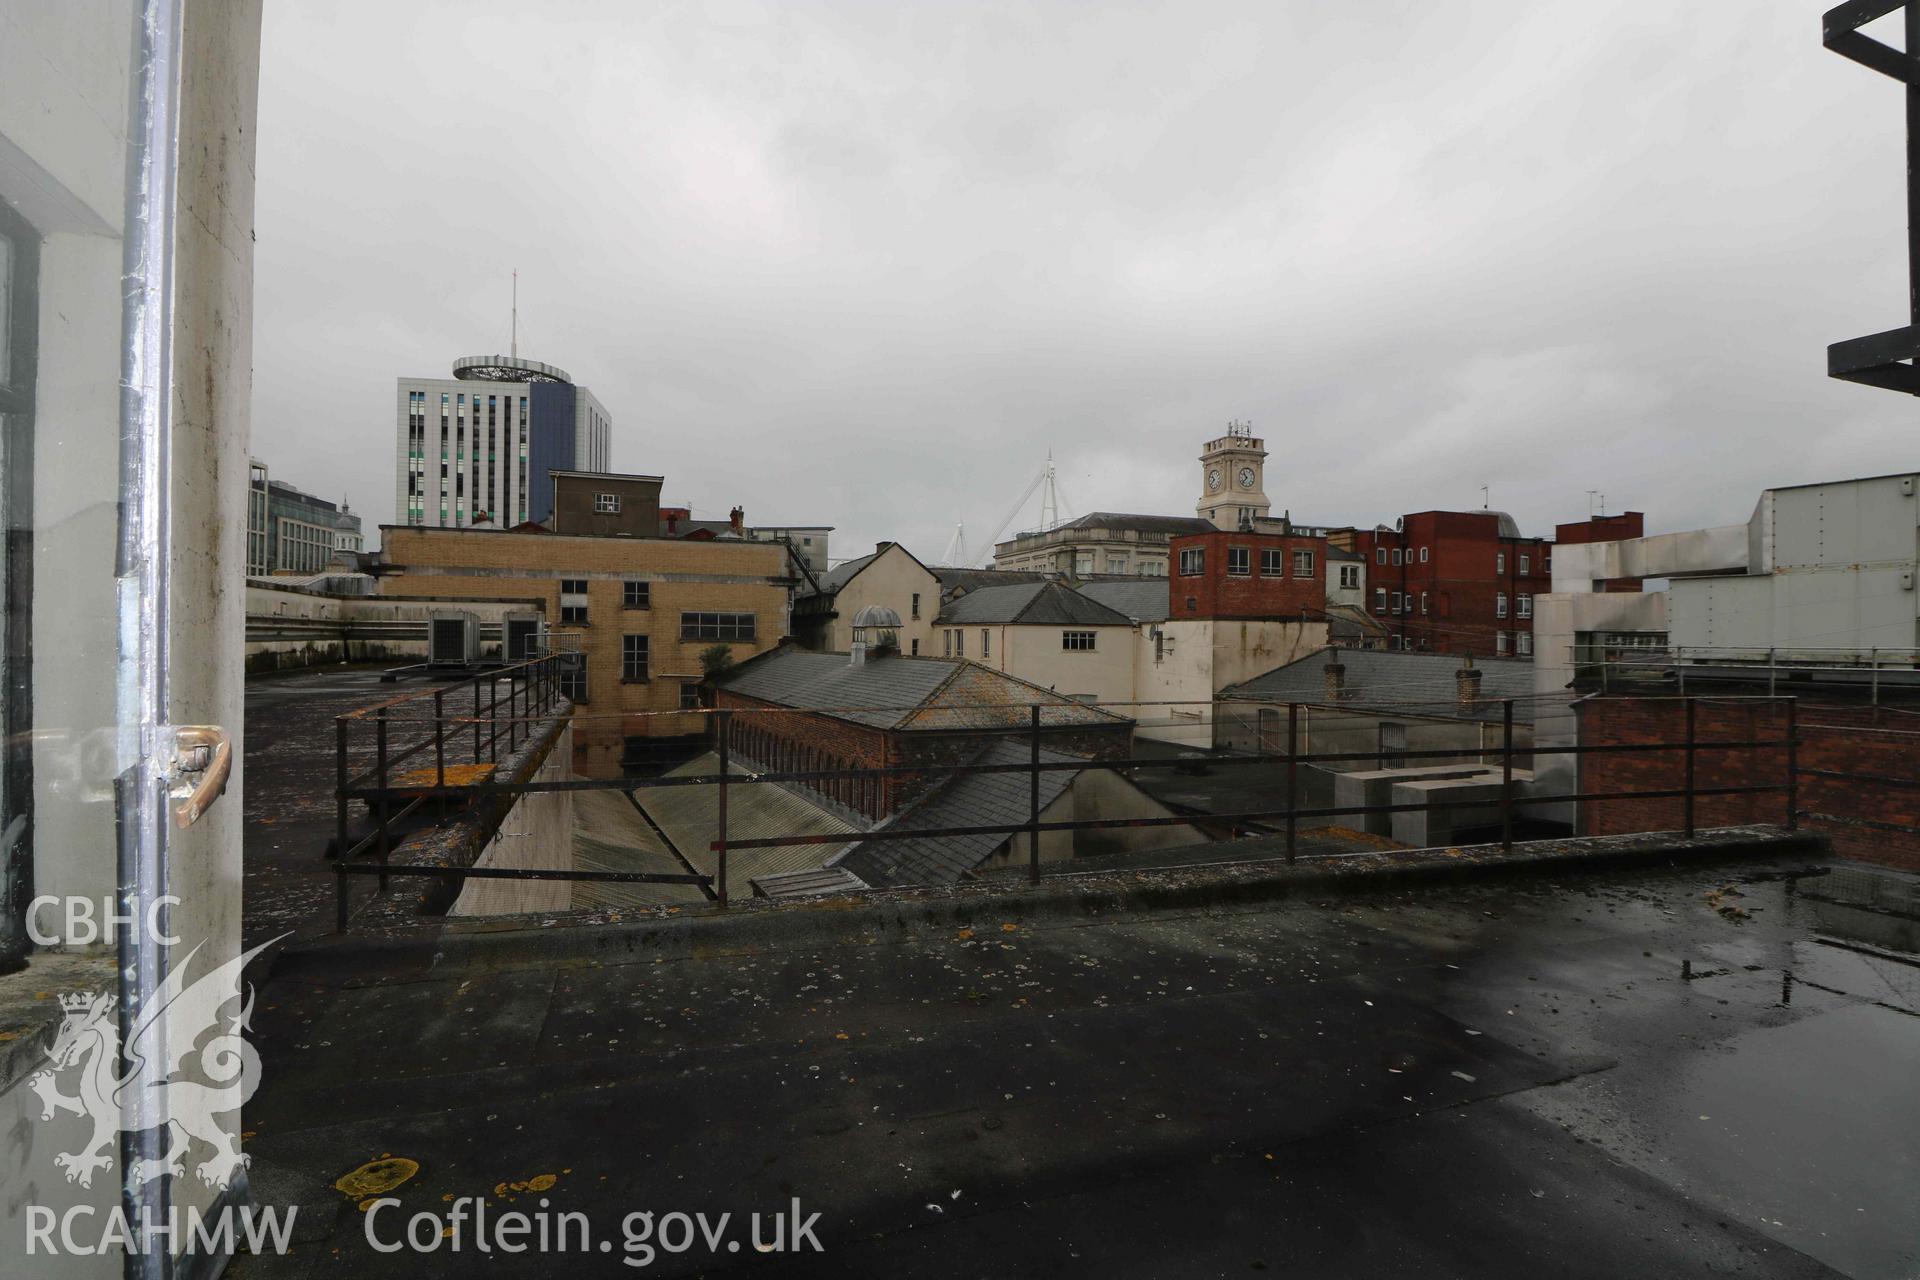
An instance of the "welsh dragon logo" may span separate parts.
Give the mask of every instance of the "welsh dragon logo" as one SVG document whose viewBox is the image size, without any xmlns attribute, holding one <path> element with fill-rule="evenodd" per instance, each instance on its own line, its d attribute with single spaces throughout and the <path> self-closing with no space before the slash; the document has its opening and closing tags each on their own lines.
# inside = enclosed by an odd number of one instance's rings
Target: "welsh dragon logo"
<svg viewBox="0 0 1920 1280">
<path fill-rule="evenodd" d="M 113 1163 L 125 1091 L 136 1086 L 143 1064 L 159 1060 L 163 1068 L 161 1116 L 170 1144 L 160 1159 L 139 1161 L 133 1172 L 136 1185 L 167 1173 L 184 1176 L 187 1157 L 196 1142 L 213 1150 L 196 1171 L 207 1186 L 224 1189 L 248 1162 L 237 1136 L 215 1118 L 236 1110 L 254 1094 L 259 1082 L 259 1056 L 242 1034 L 249 1029 L 253 1000 L 250 988 L 240 1009 L 222 1021 L 222 1011 L 240 999 L 243 968 L 271 942 L 241 954 L 189 984 L 184 977 L 200 947 L 173 966 L 131 1031 L 126 1057 L 131 1069 L 120 1075 L 121 1046 L 114 995 L 99 993 L 61 996 L 65 1018 L 48 1053 L 51 1064 L 28 1080 L 42 1104 L 42 1120 L 69 1112 L 91 1120 L 92 1136 L 79 1150 L 54 1156 L 68 1181 L 88 1187 L 95 1172 Z M 58 1089 L 63 1077 L 77 1083 L 77 1092 L 69 1096 Z"/>
</svg>

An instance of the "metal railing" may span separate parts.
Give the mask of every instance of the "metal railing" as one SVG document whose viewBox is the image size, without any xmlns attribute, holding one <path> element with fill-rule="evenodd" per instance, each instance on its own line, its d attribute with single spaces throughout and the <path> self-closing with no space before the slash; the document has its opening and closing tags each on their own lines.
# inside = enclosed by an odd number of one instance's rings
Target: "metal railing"
<svg viewBox="0 0 1920 1280">
<path fill-rule="evenodd" d="M 1284 766 L 1273 806 L 1161 816 L 1043 821 L 1042 774 L 1097 769 L 1119 772 L 1183 767 L 1179 756 L 1139 756 L 1131 747 L 1131 720 L 1105 722 L 1128 727 L 1129 751 L 1115 758 L 1042 759 L 1049 735 L 1089 725 L 1049 722 L 1045 713 L 1070 708 L 1214 705 L 1176 702 L 1092 704 L 1065 700 L 1029 708 L 1025 724 L 983 731 L 985 737 L 1024 739 L 1027 759 L 1007 764 L 914 762 L 870 767 L 770 768 L 734 773 L 738 725 L 755 717 L 802 719 L 854 711 L 931 711 L 938 707 L 798 709 L 739 707 L 639 714 L 708 717 L 718 771 L 710 774 L 599 778 L 503 778 L 496 766 L 503 741 L 510 757 L 543 720 L 595 718 L 572 710 L 558 691 L 562 655 L 553 655 L 339 717 L 338 928 L 347 928 L 349 875 L 376 875 L 383 891 L 390 876 L 695 884 L 722 910 L 729 905 L 728 855 L 750 850 L 995 835 L 1027 836 L 1027 879 L 1036 884 L 1042 880 L 1041 836 L 1050 833 L 1181 826 L 1241 830 L 1277 824 L 1287 865 L 1296 862 L 1303 820 L 1490 809 L 1488 798 L 1377 804 L 1302 806 L 1300 766 L 1375 763 L 1379 749 L 1301 752 L 1302 710 L 1334 704 L 1287 702 L 1285 751 L 1203 756 L 1208 770 Z M 1695 837 L 1698 801 L 1712 797 L 1782 795 L 1782 826 L 1795 830 L 1804 814 L 1799 805 L 1797 702 L 1794 698 L 1705 698 L 1714 704 L 1764 704 L 1784 714 L 1784 732 L 1778 737 L 1700 738 L 1696 710 L 1700 697 L 1679 699 L 1632 699 L 1684 704 L 1684 735 L 1677 741 L 1560 745 L 1515 742 L 1515 699 L 1481 701 L 1481 710 L 1499 709 L 1499 743 L 1394 749 L 1399 761 L 1457 761 L 1465 754 L 1498 760 L 1497 829 L 1501 849 L 1513 850 L 1516 819 L 1535 806 L 1679 799 L 1683 838 Z M 430 800 L 463 799 L 472 804 L 544 793 L 614 790 L 625 792 L 684 786 L 716 787 L 712 873 L 603 872 L 553 868 L 391 865 L 391 828 Z M 885 783 L 1009 773 L 1027 776 L 1027 814 L 1010 823 L 731 837 L 728 798 L 734 787 L 795 784 L 822 791 L 823 785 L 872 782 L 883 809 L 892 805 Z M 1516 759 L 1626 755 L 1673 752 L 1679 759 L 1679 786 L 1523 795 L 1515 774 Z M 1701 786 L 1696 769 L 1701 755 L 1782 751 L 1779 780 Z M 350 771 L 348 733 L 351 725 L 372 725 L 376 759 L 370 769 Z M 350 847 L 346 842 L 348 805 L 363 799 L 375 816 L 374 830 Z M 428 726 L 422 739 L 395 752 L 388 739 L 395 723 Z M 431 751 L 433 764 L 399 776 L 395 766 Z M 431 706 L 431 717 L 401 716 L 401 709 Z M 466 773 L 448 763 L 451 744 L 460 764 L 483 766 Z M 353 861 L 371 849 L 378 861 L 368 866 Z M 1341 703 L 1343 713 L 1365 709 Z"/>
<path fill-rule="evenodd" d="M 378 891 L 386 892 L 391 877 L 534 879 L 639 883 L 704 881 L 704 877 L 576 870 L 392 865 L 395 830 L 431 801 L 439 804 L 444 819 L 449 801 L 524 791 L 527 786 L 498 783 L 497 770 L 573 709 L 566 691 L 584 659 L 576 646 L 555 646 L 542 654 L 436 687 L 407 694 L 336 717 L 336 834 L 334 844 L 337 930 L 345 931 L 350 911 L 349 876 L 376 876 Z M 348 842 L 353 801 L 366 803 L 371 829 L 357 841 Z M 355 860 L 370 851 L 376 860 L 368 865 Z"/>
<path fill-rule="evenodd" d="M 1690 678 L 1697 683 L 1737 681 L 1755 682 L 1765 678 L 1769 695 L 1776 695 L 1780 682 L 1816 678 L 1826 683 L 1865 686 L 1871 703 L 1878 705 L 1883 687 L 1896 685 L 1910 689 L 1920 684 L 1920 647 L 1716 646 L 1612 646 L 1596 643 L 1572 646 L 1572 660 L 1577 671 L 1596 672 L 1602 692 L 1610 692 L 1614 682 L 1650 677 L 1673 681 L 1677 693 L 1684 695 Z"/>
</svg>

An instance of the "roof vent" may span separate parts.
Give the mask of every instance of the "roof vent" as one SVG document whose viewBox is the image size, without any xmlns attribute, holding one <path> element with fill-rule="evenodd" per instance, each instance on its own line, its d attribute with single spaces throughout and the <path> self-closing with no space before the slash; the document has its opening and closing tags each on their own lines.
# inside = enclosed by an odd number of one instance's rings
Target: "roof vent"
<svg viewBox="0 0 1920 1280">
<path fill-rule="evenodd" d="M 850 648 L 850 666 L 865 666 L 870 650 L 883 651 L 897 651 L 899 646 L 898 633 L 902 620 L 897 610 L 881 605 L 867 605 L 856 613 L 852 622 L 852 642 Z"/>
</svg>

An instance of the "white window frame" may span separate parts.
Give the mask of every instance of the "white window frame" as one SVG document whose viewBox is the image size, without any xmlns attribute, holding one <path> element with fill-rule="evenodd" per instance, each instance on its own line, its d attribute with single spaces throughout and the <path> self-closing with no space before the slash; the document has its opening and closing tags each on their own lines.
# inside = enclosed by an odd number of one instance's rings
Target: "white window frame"
<svg viewBox="0 0 1920 1280">
<path fill-rule="evenodd" d="M 1498 592 L 1496 596 L 1496 618 L 1508 618 L 1508 598 L 1505 592 Z"/>
<path fill-rule="evenodd" d="M 1292 554 L 1292 576 L 1297 579 L 1314 577 L 1315 572 L 1315 555 L 1311 548 L 1294 548 Z"/>
<path fill-rule="evenodd" d="M 621 496 L 616 493 L 596 493 L 594 500 L 594 510 L 596 514 L 619 514 L 621 510 Z"/>
<path fill-rule="evenodd" d="M 1096 652 L 1098 632 L 1094 630 L 1063 630 L 1061 634 L 1061 647 L 1064 652 Z"/>
</svg>

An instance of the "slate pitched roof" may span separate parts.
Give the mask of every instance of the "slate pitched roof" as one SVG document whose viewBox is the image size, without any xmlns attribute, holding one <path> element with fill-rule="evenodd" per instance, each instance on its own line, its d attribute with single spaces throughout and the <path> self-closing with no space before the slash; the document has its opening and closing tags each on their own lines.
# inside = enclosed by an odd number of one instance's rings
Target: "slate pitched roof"
<svg viewBox="0 0 1920 1280">
<path fill-rule="evenodd" d="M 822 593 L 829 593 L 837 591 L 881 554 L 877 552 L 843 562 L 817 577 Z"/>
<path fill-rule="evenodd" d="M 1129 619 L 1093 598 L 1050 580 L 1031 583 L 985 587 L 954 598 L 942 610 L 936 622 L 947 624 L 1102 625 L 1127 625 Z"/>
<path fill-rule="evenodd" d="M 827 867 L 844 869 L 872 887 L 954 884 L 1013 837 L 997 834 L 862 842 L 827 860 Z M 1005 826 L 1029 820 L 1031 803 L 1030 778 L 1023 773 L 956 774 L 878 829 L 912 830 L 972 826 Z M 1012 740 L 999 740 L 984 747 L 968 764 L 1021 764 L 1032 758 L 1028 745 Z M 1043 811 L 1070 787 L 1081 771 L 1059 770 L 1040 774 L 1040 806 Z M 1040 756 L 1045 763 L 1072 763 L 1076 757 L 1043 749 Z"/>
<path fill-rule="evenodd" d="M 940 581 L 943 598 L 959 592 L 968 592 L 988 587 L 1045 581 L 1047 575 L 1033 571 L 965 567 L 930 566 L 930 570 Z"/>
<path fill-rule="evenodd" d="M 1334 657 L 1345 667 L 1343 707 L 1392 709 L 1398 707 L 1409 714 L 1460 716 L 1454 673 L 1463 665 L 1462 655 L 1344 648 L 1320 651 L 1220 691 L 1219 698 L 1326 704 L 1325 666 Z M 1481 671 L 1480 701 L 1467 719 L 1498 721 L 1502 716 L 1501 700 L 1514 698 L 1516 723 L 1532 723 L 1534 664 L 1528 659 L 1474 657 L 1474 666 Z"/>
<path fill-rule="evenodd" d="M 896 656 L 873 658 L 861 666 L 853 666 L 846 654 L 813 653 L 779 648 L 743 664 L 734 674 L 721 682 L 726 689 L 766 702 L 829 713 L 843 719 L 882 728 L 898 726 L 907 713 L 901 708 L 915 708 L 924 702 L 963 665 L 959 660 Z"/>
<path fill-rule="evenodd" d="M 1060 525 L 1056 529 L 1114 529 L 1175 535 L 1218 531 L 1218 527 L 1209 520 L 1203 518 L 1108 512 L 1094 512 Z"/>
<path fill-rule="evenodd" d="M 1129 718 L 1068 699 L 1050 690 L 964 660 L 887 655 L 853 666 L 846 654 L 816 653 L 780 648 L 746 662 L 721 683 L 725 689 L 762 701 L 810 711 L 884 729 L 910 730 L 1024 728 L 1030 724 L 1031 706 L 1041 705 L 1044 727 L 1127 724 Z"/>
<path fill-rule="evenodd" d="M 1079 587 L 1080 593 L 1124 616 L 1144 622 L 1164 622 L 1170 615 L 1170 591 L 1168 579 L 1161 578 L 1137 581 L 1089 581 Z"/>
</svg>

